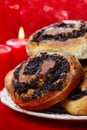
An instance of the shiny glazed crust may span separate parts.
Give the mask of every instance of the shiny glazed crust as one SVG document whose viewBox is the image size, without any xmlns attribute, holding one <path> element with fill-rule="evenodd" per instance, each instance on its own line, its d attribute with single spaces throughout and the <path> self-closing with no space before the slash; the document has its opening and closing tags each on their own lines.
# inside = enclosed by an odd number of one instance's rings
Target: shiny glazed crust
<svg viewBox="0 0 87 130">
<path fill-rule="evenodd" d="M 78 86 L 76 90 L 74 90 L 74 93 L 72 90 L 73 94 L 73 96 L 71 93 L 71 96 L 69 96 L 60 103 L 63 108 L 68 112 L 73 115 L 87 115 L 87 65 L 85 66 L 84 66 L 83 70 L 84 68 L 84 77 L 82 81 L 79 86 Z M 80 91 L 77 91 L 78 90 Z"/>
<path fill-rule="evenodd" d="M 74 57 L 67 53 L 55 53 L 57 54 L 50 53 L 44 53 L 39 55 L 30 57 L 30 59 L 29 59 L 20 65 L 18 66 L 13 70 L 9 72 L 6 76 L 5 81 L 5 85 L 8 90 L 9 91 L 14 102 L 19 106 L 25 109 L 32 110 L 40 110 L 45 109 L 61 101 L 68 96 L 71 91 L 76 87 L 81 80 L 83 76 L 83 70 L 81 65 L 78 60 Z M 41 58 L 40 59 L 40 60 L 45 58 L 45 59 L 46 60 L 41 61 L 40 68 L 41 66 L 41 72 L 39 67 L 37 64 L 36 68 L 38 68 L 36 72 L 33 71 L 35 71 L 33 67 L 32 69 L 32 73 L 31 71 L 29 72 L 30 67 L 34 66 L 33 65 L 33 62 L 32 64 L 30 63 L 34 57 L 36 61 L 37 57 Z M 59 64 L 60 67 L 55 70 L 55 64 L 57 68 Z M 25 87 L 25 88 L 29 87 L 27 91 L 23 88 Z M 28 73 L 26 70 L 26 65 L 28 68 Z M 21 83 L 23 83 L 22 86 L 21 87 Z M 29 62 L 29 66 L 27 66 L 28 64 Z M 46 57 L 47 57 L 48 57 L 47 60 Z M 58 75 L 57 76 L 57 77 L 54 76 Z M 55 77 L 55 79 L 52 78 Z M 28 86 L 26 84 L 27 84 L 28 82 Z M 57 60 L 58 58 L 58 62 Z M 64 67 L 63 65 L 64 63 Z M 38 78 L 38 82 L 37 80 Z M 29 85 L 30 83 L 30 87 Z M 29 74 L 30 73 L 32 74 Z"/>
<path fill-rule="evenodd" d="M 87 59 L 87 29 L 87 25 L 86 21 L 78 20 L 63 20 L 65 21 L 58 22 L 43 28 L 37 31 L 30 36 L 28 40 L 26 48 L 28 55 L 35 55 L 42 52 L 67 52 L 79 59 Z"/>
</svg>

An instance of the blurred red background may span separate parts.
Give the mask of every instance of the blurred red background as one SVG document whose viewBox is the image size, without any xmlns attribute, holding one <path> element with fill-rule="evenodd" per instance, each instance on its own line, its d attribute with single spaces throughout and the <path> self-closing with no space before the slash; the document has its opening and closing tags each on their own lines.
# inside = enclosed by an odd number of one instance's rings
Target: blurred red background
<svg viewBox="0 0 87 130">
<path fill-rule="evenodd" d="M 11 38 L 17 37 L 18 33 L 19 27 L 22 26 L 24 27 L 25 33 L 26 38 L 28 38 L 30 34 L 31 34 L 36 30 L 42 27 L 55 22 L 65 19 L 83 19 L 87 20 L 87 0 L 0 0 L 0 43 L 5 43 L 5 41 Z"/>
</svg>

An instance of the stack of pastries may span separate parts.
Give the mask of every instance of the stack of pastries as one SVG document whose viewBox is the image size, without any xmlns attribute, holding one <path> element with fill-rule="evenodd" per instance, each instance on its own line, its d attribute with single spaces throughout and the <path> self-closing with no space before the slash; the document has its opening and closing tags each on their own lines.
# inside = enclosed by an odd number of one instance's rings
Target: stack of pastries
<svg viewBox="0 0 87 130">
<path fill-rule="evenodd" d="M 22 108 L 29 110 L 37 110 L 37 111 L 46 109 L 56 104 L 58 104 L 62 107 L 69 113 L 75 115 L 87 115 L 87 61 L 87 22 L 82 20 L 64 20 L 50 25 L 39 30 L 34 33 L 29 37 L 26 47 L 27 54 L 29 55 L 29 58 L 21 63 L 7 74 L 5 78 L 5 86 L 6 88 L 9 92 L 13 101 L 19 106 Z"/>
</svg>

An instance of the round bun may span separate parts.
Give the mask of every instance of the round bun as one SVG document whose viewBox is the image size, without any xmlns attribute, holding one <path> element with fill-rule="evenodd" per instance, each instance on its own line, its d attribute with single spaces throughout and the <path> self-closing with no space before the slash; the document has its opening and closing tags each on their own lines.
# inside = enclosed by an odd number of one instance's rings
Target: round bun
<svg viewBox="0 0 87 130">
<path fill-rule="evenodd" d="M 79 59 L 87 59 L 87 23 L 86 21 L 78 20 L 65 20 L 60 22 L 52 24 L 37 31 L 30 36 L 28 40 L 26 48 L 28 55 L 35 55 L 39 53 L 46 52 L 67 52 Z"/>
<path fill-rule="evenodd" d="M 72 91 L 70 95 L 63 101 L 61 102 L 61 106 L 68 112 L 73 115 L 87 115 L 87 65 L 85 66 L 84 67 L 84 77 L 82 81 L 78 87 L 76 87 L 76 89 Z"/>
<path fill-rule="evenodd" d="M 22 63 L 13 70 L 8 73 L 5 79 L 5 85 L 8 90 L 9 91 L 14 102 L 19 106 L 25 109 L 32 110 L 38 110 L 45 109 L 61 101 L 68 96 L 71 91 L 76 87 L 82 78 L 83 76 L 83 70 L 81 65 L 78 60 L 74 57 L 67 53 L 42 53 L 36 56 L 32 56 L 28 59 Z"/>
</svg>

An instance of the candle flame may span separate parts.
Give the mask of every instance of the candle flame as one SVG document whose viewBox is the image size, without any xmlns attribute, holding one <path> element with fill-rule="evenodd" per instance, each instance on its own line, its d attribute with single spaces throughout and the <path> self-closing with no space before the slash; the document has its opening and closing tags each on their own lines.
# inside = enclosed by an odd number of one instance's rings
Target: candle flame
<svg viewBox="0 0 87 130">
<path fill-rule="evenodd" d="M 23 27 L 20 27 L 19 30 L 18 35 L 18 39 L 20 39 L 20 40 L 25 38 L 25 35 Z"/>
</svg>

